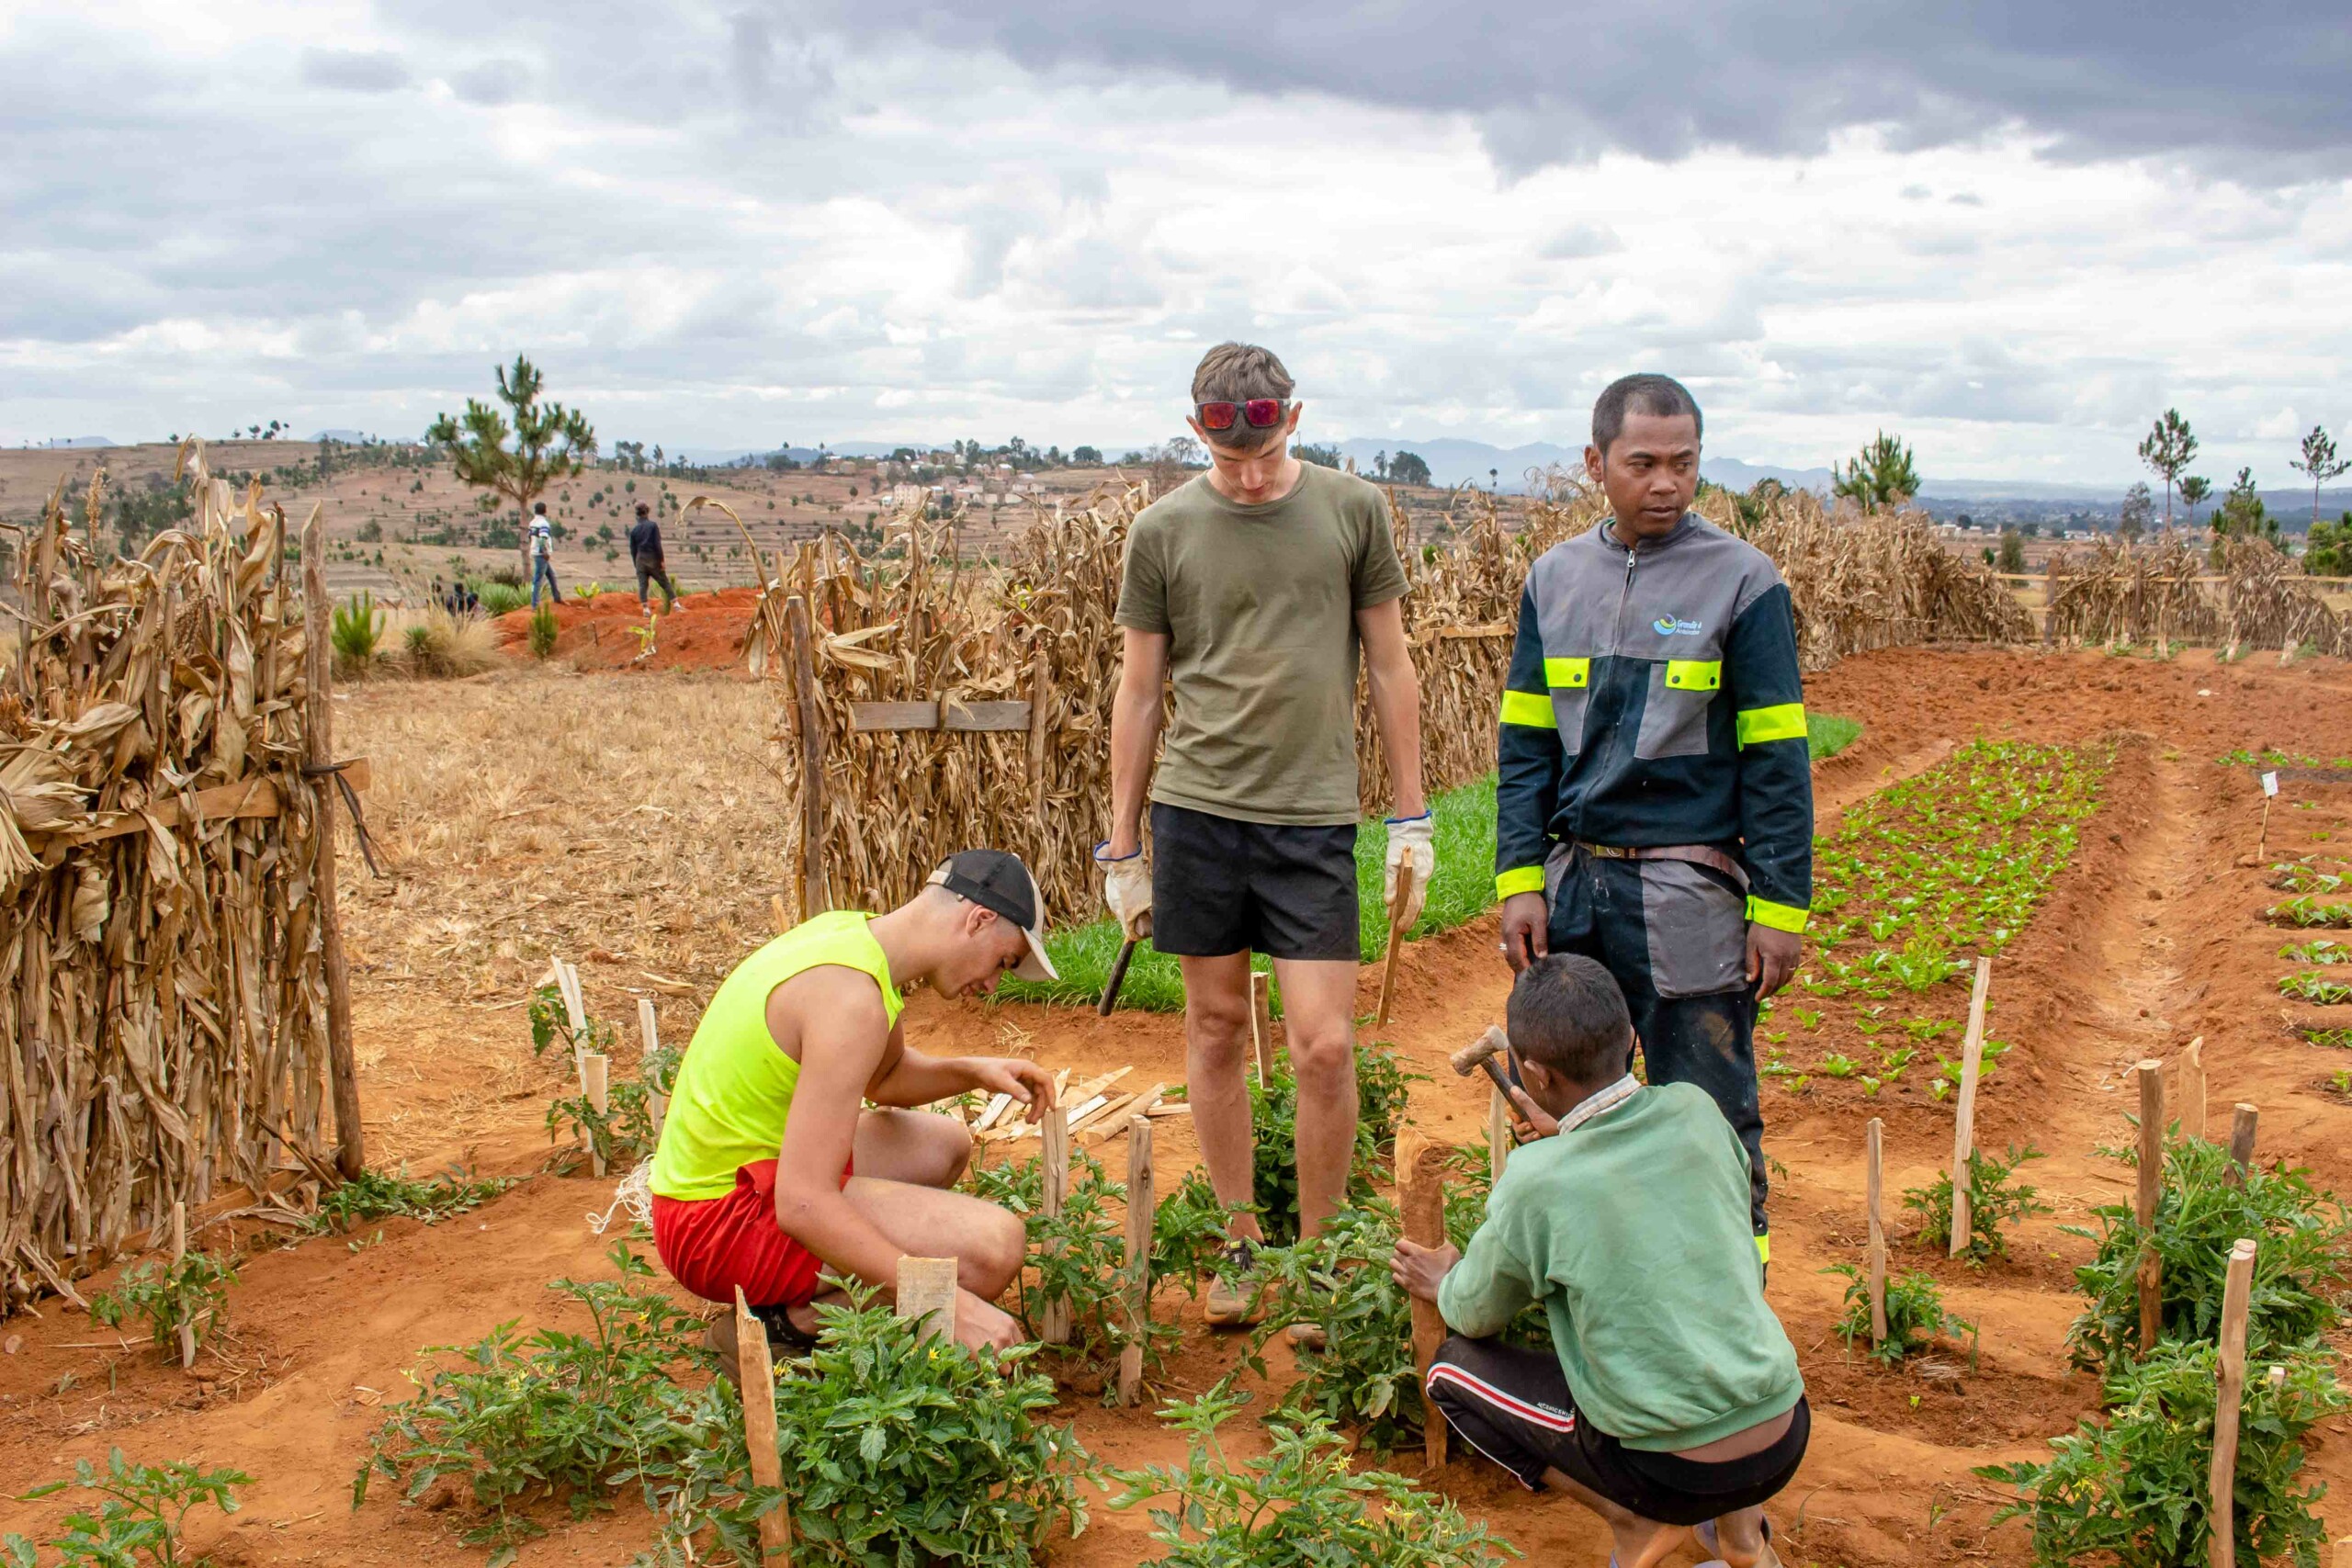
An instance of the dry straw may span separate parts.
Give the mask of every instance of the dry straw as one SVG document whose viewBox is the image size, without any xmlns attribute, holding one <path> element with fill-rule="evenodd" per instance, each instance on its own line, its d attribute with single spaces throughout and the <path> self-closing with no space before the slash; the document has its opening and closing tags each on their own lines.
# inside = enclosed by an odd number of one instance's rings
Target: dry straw
<svg viewBox="0 0 2352 1568">
<path fill-rule="evenodd" d="M 0 681 L 0 1313 L 165 1226 L 175 1201 L 198 1206 L 234 1185 L 257 1194 L 287 1166 L 327 1169 L 325 987 L 311 876 L 315 805 L 304 775 L 304 637 L 299 587 L 288 575 L 283 513 L 209 475 L 200 446 L 194 449 L 194 518 L 125 562 L 98 547 L 103 477 L 92 481 L 78 536 L 60 491 L 37 525 L 13 531 L 19 648 Z"/>
<path fill-rule="evenodd" d="M 2290 559 L 2265 540 L 2223 540 L 2218 563 L 2182 536 L 2166 531 L 2145 542 L 2101 539 L 2081 558 L 2069 549 L 2054 554 L 2048 566 L 2048 630 L 2053 637 L 2089 642 L 2181 641 L 2264 647 L 2312 645 L 2323 652 L 2352 657 L 2352 617 L 2333 613 L 2315 586 L 2294 570 Z"/>
<path fill-rule="evenodd" d="M 824 882 L 831 904 L 882 908 L 910 895 L 945 854 L 978 842 L 1015 850 L 1031 862 L 1057 922 L 1083 918 L 1097 905 L 1090 848 L 1108 831 L 1110 703 L 1119 671 L 1122 634 L 1113 621 L 1126 531 L 1148 492 L 1142 485 L 1102 490 L 1016 532 L 991 567 L 962 563 L 954 524 L 897 517 L 872 557 L 832 535 L 772 564 L 752 551 L 764 591 L 749 644 L 752 668 L 784 675 L 786 728 L 798 724 L 787 600 L 799 595 L 814 615 L 815 719 L 824 753 Z M 1739 520 L 1726 496 L 1713 494 L 1701 509 L 1750 537 L 1780 564 L 1795 599 L 1801 653 L 1810 669 L 1871 647 L 1934 640 L 2027 641 L 2033 624 L 1987 570 L 1942 551 L 1924 516 L 1830 514 L 1808 493 L 1771 498 L 1756 519 Z M 1412 584 L 1405 613 L 1422 693 L 1423 771 L 1431 788 L 1468 783 L 1494 768 L 1495 716 L 1526 570 L 1535 555 L 1600 520 L 1599 498 L 1572 490 L 1532 507 L 1523 527 L 1510 531 L 1490 502 L 1448 528 L 1445 542 L 1413 544 L 1405 513 L 1392 502 L 1392 521 Z M 854 729 L 853 703 L 1019 701 L 1041 696 L 1047 705 L 1038 746 L 1025 733 Z M 1385 807 L 1385 771 L 1368 715 L 1358 725 L 1363 804 L 1368 812 Z"/>
</svg>

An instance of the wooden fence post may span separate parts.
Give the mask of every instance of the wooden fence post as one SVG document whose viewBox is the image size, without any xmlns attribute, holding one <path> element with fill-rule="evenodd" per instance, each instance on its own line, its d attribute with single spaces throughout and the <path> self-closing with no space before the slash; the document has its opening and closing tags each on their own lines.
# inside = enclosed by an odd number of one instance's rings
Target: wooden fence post
<svg viewBox="0 0 2352 1568">
<path fill-rule="evenodd" d="M 187 1207 L 184 1201 L 175 1201 L 173 1207 L 172 1226 L 172 1261 L 175 1266 L 185 1258 L 187 1251 Z M 182 1368 L 186 1370 L 192 1368 L 197 1348 L 194 1328 L 191 1323 L 183 1322 L 177 1326 L 176 1335 Z"/>
<path fill-rule="evenodd" d="M 1888 1332 L 1885 1306 L 1886 1246 L 1882 1215 L 1883 1193 L 1883 1121 L 1873 1116 L 1866 1124 L 1866 1178 L 1868 1269 L 1867 1284 L 1870 1310 L 1871 1340 L 1874 1347 L 1884 1340 Z"/>
<path fill-rule="evenodd" d="M 2240 1238 L 2233 1244 L 2227 1265 L 2224 1298 L 2219 1329 L 2218 1375 L 2212 1451 L 2209 1472 L 2209 1568 L 2234 1568 L 2233 1483 L 2243 1396 L 2251 1279 L 2258 1246 L 2253 1238 Z"/>
<path fill-rule="evenodd" d="M 1045 1115 L 1042 1127 L 1043 1145 L 1043 1179 L 1042 1212 L 1047 1218 L 1057 1218 L 1062 1213 L 1068 1188 L 1069 1155 L 1067 1106 L 1057 1101 Z M 1058 1296 L 1045 1300 L 1040 1313 L 1040 1339 L 1048 1346 L 1069 1343 L 1072 1327 L 1069 1302 Z"/>
<path fill-rule="evenodd" d="M 2192 1039 L 2182 1054 L 2179 1081 L 2180 1100 L 2178 1117 L 2183 1135 L 2203 1139 L 2207 1132 L 2207 1087 L 2205 1071 L 2201 1057 L 2202 1036 Z"/>
<path fill-rule="evenodd" d="M 1129 1151 L 1125 1233 L 1125 1261 L 1128 1276 L 1129 1342 L 1121 1349 L 1116 1394 L 1121 1406 L 1134 1405 L 1139 1394 L 1144 1365 L 1144 1342 L 1151 1319 L 1150 1260 L 1156 1207 L 1156 1181 L 1153 1162 L 1153 1129 L 1148 1114 L 1132 1115 L 1128 1123 Z"/>
<path fill-rule="evenodd" d="M 1033 815 L 1042 824 L 1046 804 L 1047 718 L 1052 690 L 1051 671 L 1047 647 L 1041 638 L 1033 659 L 1030 701 L 1031 708 L 1027 749 Z"/>
<path fill-rule="evenodd" d="M 1490 1099 L 1487 1121 L 1487 1139 L 1489 1147 L 1490 1182 L 1498 1183 L 1502 1178 L 1514 1140 L 1512 1131 L 1513 1107 L 1501 1089 L 1490 1087 Z"/>
<path fill-rule="evenodd" d="M 2140 1091 L 2140 1114 L 2135 1216 L 2143 1239 L 2138 1265 L 2139 1344 L 2143 1357 L 2152 1352 L 2159 1336 L 2161 1306 L 2161 1266 L 2154 1237 L 2164 1175 L 2165 1100 L 2160 1062 L 2143 1059 L 2136 1067 Z"/>
<path fill-rule="evenodd" d="M 2253 1160 L 2258 1121 L 2258 1110 L 2254 1104 L 2240 1102 L 2234 1106 L 2230 1150 L 2233 1165 L 2226 1178 L 2235 1184 L 2242 1185 Z"/>
<path fill-rule="evenodd" d="M 934 1258 L 906 1255 L 899 1260 L 896 1282 L 895 1315 L 918 1321 L 918 1338 L 954 1337 L 958 1304 L 958 1263 L 955 1258 Z"/>
<path fill-rule="evenodd" d="M 1253 972 L 1250 978 L 1252 1015 L 1251 1020 L 1252 1042 L 1261 1087 L 1271 1082 L 1273 1073 L 1273 1048 L 1270 993 L 1270 976 L 1262 972 Z"/>
<path fill-rule="evenodd" d="M 1972 1193 L 1969 1165 L 1973 1145 L 1974 1102 L 1982 1059 L 1990 979 L 1990 958 L 1978 956 L 1963 1045 L 1955 1116 L 1955 1148 L 1951 1176 L 1952 1194 L 1949 1257 L 1962 1257 L 1970 1243 L 1973 1228 Z"/>
<path fill-rule="evenodd" d="M 1375 1027 L 1385 1027 L 1392 1000 L 1398 964 L 1406 935 L 1407 923 L 1392 917 L 1375 1019 Z M 1396 897 L 1398 910 L 1409 907 L 1414 897 L 1415 871 L 1409 861 L 1398 867 Z"/>
<path fill-rule="evenodd" d="M 1418 1245 L 1432 1248 L 1445 1246 L 1443 1169 L 1448 1150 L 1416 1131 L 1408 1134 L 1400 1144 L 1396 1168 L 1399 1176 L 1399 1209 L 1403 1235 Z M 1447 1434 L 1444 1419 L 1426 1393 L 1428 1372 L 1448 1332 L 1435 1305 L 1414 1297 L 1411 1301 L 1415 1365 L 1423 1397 L 1426 1460 L 1431 1469 L 1447 1462 Z"/>
<path fill-rule="evenodd" d="M 332 773 L 312 772 L 314 833 L 311 892 L 316 902 L 325 984 L 327 1062 L 337 1130 L 337 1168 L 345 1179 L 356 1179 L 364 1169 L 364 1143 L 353 1036 L 348 970 L 339 923 L 334 830 L 336 784 Z M 332 603 L 324 584 L 322 507 L 314 505 L 301 530 L 306 675 L 304 756 L 308 772 L 332 766 Z"/>
<path fill-rule="evenodd" d="M 640 1073 L 644 1072 L 643 1063 L 650 1062 L 659 1049 L 655 1007 L 650 998 L 641 997 L 638 999 L 642 1056 Z M 653 1089 L 650 1077 L 647 1080 L 648 1105 L 651 1129 L 658 1140 L 665 1119 L 667 1095 Z"/>
<path fill-rule="evenodd" d="M 816 694 L 813 626 L 808 604 L 800 594 L 787 597 L 786 611 L 789 638 L 792 645 L 797 710 L 796 730 L 799 745 L 801 809 L 800 919 L 804 920 L 831 908 L 825 878 L 824 853 L 826 815 L 824 794 L 824 739 Z"/>
<path fill-rule="evenodd" d="M 753 1314 L 740 1286 L 735 1289 L 735 1318 L 740 1386 L 750 1468 L 753 1484 L 763 1488 L 781 1488 L 782 1473 L 775 1405 L 774 1370 L 764 1325 Z M 783 1502 L 759 1517 L 758 1529 L 763 1557 L 774 1568 L 790 1568 L 788 1509 Z"/>
<path fill-rule="evenodd" d="M 609 1058 L 602 1053 L 583 1053 L 579 1059 L 580 1078 L 582 1094 L 588 1107 L 599 1121 L 607 1113 L 609 1103 Z M 591 1126 L 588 1141 L 591 1173 L 599 1179 L 606 1174 L 606 1164 L 594 1126 Z"/>
</svg>

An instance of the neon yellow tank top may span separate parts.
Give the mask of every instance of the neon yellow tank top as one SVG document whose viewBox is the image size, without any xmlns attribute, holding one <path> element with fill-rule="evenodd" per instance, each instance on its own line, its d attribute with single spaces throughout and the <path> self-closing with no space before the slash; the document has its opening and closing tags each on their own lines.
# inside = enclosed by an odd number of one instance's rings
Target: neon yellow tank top
<svg viewBox="0 0 2352 1568">
<path fill-rule="evenodd" d="M 838 910 L 813 918 L 755 951 L 726 978 L 699 1021 L 680 1066 L 653 1163 L 651 1191 L 676 1200 L 720 1198 L 733 1190 L 739 1167 L 777 1156 L 801 1066 L 778 1046 L 767 1028 L 764 1007 L 777 987 L 810 968 L 834 964 L 871 976 L 880 988 L 888 1026 L 895 1027 L 904 1002 L 892 982 L 884 952 L 868 930 L 871 915 Z"/>
</svg>

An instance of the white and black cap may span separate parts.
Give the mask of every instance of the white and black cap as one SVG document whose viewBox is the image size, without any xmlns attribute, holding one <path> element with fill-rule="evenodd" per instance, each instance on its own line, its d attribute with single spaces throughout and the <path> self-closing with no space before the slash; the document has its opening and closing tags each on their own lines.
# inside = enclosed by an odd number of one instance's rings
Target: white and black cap
<svg viewBox="0 0 2352 1568">
<path fill-rule="evenodd" d="M 1033 982 L 1058 979 L 1043 942 L 1042 899 L 1031 874 L 1019 857 L 1008 852 L 977 848 L 954 854 L 931 875 L 927 884 L 942 887 L 988 909 L 1023 930 L 1030 955 L 1013 970 L 1017 977 Z"/>
</svg>

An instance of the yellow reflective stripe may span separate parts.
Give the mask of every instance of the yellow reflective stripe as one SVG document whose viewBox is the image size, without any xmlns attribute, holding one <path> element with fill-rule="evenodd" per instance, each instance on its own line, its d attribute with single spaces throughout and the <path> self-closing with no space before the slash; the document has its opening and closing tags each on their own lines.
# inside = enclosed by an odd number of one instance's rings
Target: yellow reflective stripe
<svg viewBox="0 0 2352 1568">
<path fill-rule="evenodd" d="M 1556 729 L 1556 720 L 1548 695 L 1506 690 L 1501 696 L 1500 723 L 1548 729 Z"/>
<path fill-rule="evenodd" d="M 1676 660 L 1668 661 L 1666 685 L 1675 689 L 1712 691 L 1719 689 L 1721 684 L 1721 660 Z"/>
<path fill-rule="evenodd" d="M 1519 893 L 1542 891 L 1544 884 L 1544 870 L 1540 864 L 1506 871 L 1498 874 L 1496 880 L 1498 898 L 1506 898 Z"/>
<path fill-rule="evenodd" d="M 1803 703 L 1791 703 L 1740 711 L 1736 715 L 1736 741 L 1741 747 L 1781 739 L 1805 739 L 1808 731 Z"/>
<path fill-rule="evenodd" d="M 1566 689 L 1588 687 L 1590 658 L 1546 658 L 1544 661 L 1546 682 L 1549 687 Z"/>
<path fill-rule="evenodd" d="M 1770 1250 L 1769 1233 L 1756 1235 L 1755 1240 L 1760 1262 L 1769 1266 Z"/>
<path fill-rule="evenodd" d="M 1751 895 L 1747 901 L 1747 917 L 1749 921 L 1780 931 L 1794 933 L 1802 932 L 1806 926 L 1810 912 L 1805 908 L 1778 904 Z"/>
</svg>

